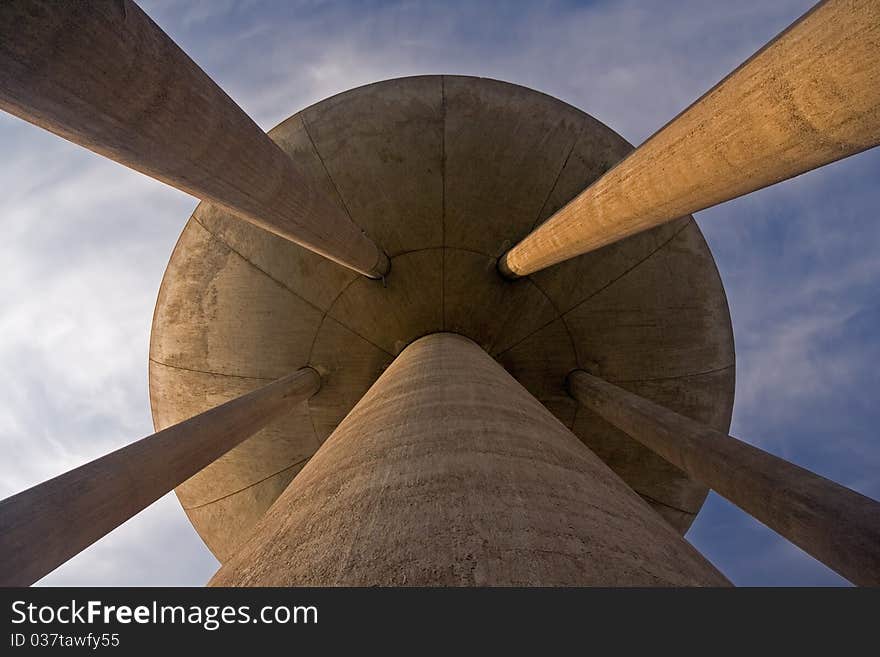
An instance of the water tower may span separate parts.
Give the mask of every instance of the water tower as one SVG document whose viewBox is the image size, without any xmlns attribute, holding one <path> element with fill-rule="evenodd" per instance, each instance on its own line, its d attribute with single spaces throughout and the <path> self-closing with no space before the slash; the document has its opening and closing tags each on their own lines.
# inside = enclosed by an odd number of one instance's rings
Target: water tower
<svg viewBox="0 0 880 657">
<path fill-rule="evenodd" d="M 0 108 L 202 199 L 172 253 L 154 313 L 149 366 L 152 411 L 157 433 L 0 503 L 0 584 L 29 585 L 173 488 L 195 529 L 222 564 L 211 583 L 225 585 L 726 585 L 727 579 L 682 538 L 712 488 L 855 583 L 880 584 L 880 504 L 727 435 L 733 405 L 735 361 L 731 323 L 722 282 L 692 213 L 876 145 L 880 140 L 880 1 L 830 0 L 813 9 L 637 149 L 583 111 L 539 92 L 496 80 L 448 75 L 388 80 L 348 91 L 297 112 L 266 135 L 133 2 L 65 3 L 13 0 L 0 5 Z"/>
</svg>

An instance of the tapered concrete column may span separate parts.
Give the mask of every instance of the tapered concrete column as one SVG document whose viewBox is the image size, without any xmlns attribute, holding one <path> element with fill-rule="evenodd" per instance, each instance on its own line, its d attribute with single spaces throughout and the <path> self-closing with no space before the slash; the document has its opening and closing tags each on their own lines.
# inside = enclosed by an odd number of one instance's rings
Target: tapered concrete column
<svg viewBox="0 0 880 657">
<path fill-rule="evenodd" d="M 471 340 L 454 334 L 440 333 L 419 339 L 404 350 L 364 396 L 260 521 L 251 540 L 217 572 L 212 585 L 723 585 L 728 582 L 718 572 L 499 365 Z"/>
<path fill-rule="evenodd" d="M 880 503 L 761 450 L 678 414 L 582 371 L 570 373 L 568 381 L 571 393 L 580 403 L 724 497 L 854 583 L 871 586 L 880 586 Z"/>
<path fill-rule="evenodd" d="M 307 367 L 259 389 L 136 442 L 0 502 L 0 586 L 27 586 L 38 580 L 112 530 L 237 445 L 315 393 L 320 388 L 320 377 L 314 369 Z"/>
<path fill-rule="evenodd" d="M 0 3 L 0 108 L 76 143 L 202 199 L 218 204 L 259 226 L 375 279 L 388 272 L 388 258 L 337 205 L 328 200 L 274 143 L 137 5 L 128 0 L 109 2 L 57 2 L 53 0 L 5 0 Z"/>
<path fill-rule="evenodd" d="M 755 55 L 509 251 L 498 264 L 504 276 L 523 276 L 653 227 L 778 182 L 877 145 L 880 140 L 880 3 L 875 0 L 831 0 L 821 3 Z"/>
</svg>

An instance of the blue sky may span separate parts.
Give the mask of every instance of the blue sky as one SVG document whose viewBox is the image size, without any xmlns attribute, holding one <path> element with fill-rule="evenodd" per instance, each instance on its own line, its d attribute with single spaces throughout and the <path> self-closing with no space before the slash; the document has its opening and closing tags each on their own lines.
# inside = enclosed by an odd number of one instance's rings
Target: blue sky
<svg viewBox="0 0 880 657">
<path fill-rule="evenodd" d="M 511 81 L 549 93 L 588 111 L 637 145 L 812 5 L 809 0 L 559 2 L 297 2 L 144 0 L 141 5 L 265 130 L 312 102 L 354 86 L 401 75 L 440 73 L 481 75 Z M 5 114 L 0 114 L 0 232 L 0 363 L 5 371 L 0 383 L 0 497 L 5 497 L 152 432 L 146 368 L 150 321 L 162 273 L 177 237 L 196 200 Z M 732 434 L 874 498 L 880 498 L 880 400 L 878 396 L 880 241 L 880 148 L 696 215 L 717 260 L 730 302 L 738 359 L 737 393 Z M 46 585 L 202 585 L 218 566 L 189 524 L 174 497 L 170 494 L 44 579 Z M 737 585 L 841 585 L 842 579 L 713 493 L 687 537 Z"/>
</svg>

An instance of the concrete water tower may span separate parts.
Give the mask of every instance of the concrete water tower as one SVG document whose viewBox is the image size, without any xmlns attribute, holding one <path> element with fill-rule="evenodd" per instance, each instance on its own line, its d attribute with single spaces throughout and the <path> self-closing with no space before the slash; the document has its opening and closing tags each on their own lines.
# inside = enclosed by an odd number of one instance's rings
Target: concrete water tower
<svg viewBox="0 0 880 657">
<path fill-rule="evenodd" d="M 880 584 L 880 504 L 729 436 L 736 365 L 730 318 L 721 279 L 692 213 L 876 145 L 880 139 L 880 1 L 834 0 L 820 4 L 637 149 L 591 116 L 547 95 L 500 81 L 450 75 L 396 79 L 350 90 L 296 113 L 265 135 L 133 2 L 62 3 L 14 0 L 0 4 L 0 108 L 203 199 L 185 227 L 169 262 L 155 311 L 149 362 L 152 412 L 158 433 L 0 503 L 0 584 L 34 582 L 174 487 L 192 524 L 222 564 L 211 583 L 231 585 L 724 585 L 728 581 L 683 538 L 711 487 L 855 583 Z"/>
</svg>

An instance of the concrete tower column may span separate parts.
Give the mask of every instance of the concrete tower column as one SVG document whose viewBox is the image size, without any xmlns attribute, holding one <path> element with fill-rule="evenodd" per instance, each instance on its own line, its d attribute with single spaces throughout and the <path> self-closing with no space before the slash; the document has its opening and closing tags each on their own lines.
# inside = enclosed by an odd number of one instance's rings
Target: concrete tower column
<svg viewBox="0 0 880 657">
<path fill-rule="evenodd" d="M 41 578 L 146 507 L 234 447 L 315 393 L 320 388 L 320 377 L 314 369 L 307 367 L 252 392 L 136 442 L 0 502 L 0 586 L 27 586 Z"/>
<path fill-rule="evenodd" d="M 213 576 L 212 585 L 727 585 L 727 580 L 496 362 L 471 340 L 455 334 L 437 333 L 417 340 L 403 351 L 363 397 L 260 521 L 252 538 Z"/>
<path fill-rule="evenodd" d="M 523 276 L 666 222 L 737 197 L 880 144 L 880 3 L 875 0 L 826 0 L 815 7 L 510 250 L 499 263 L 500 272 L 509 277 Z"/>
<path fill-rule="evenodd" d="M 134 2 L 57 2 L 53 0 L 5 0 L 0 3 L 0 108 L 69 140 L 202 199 L 220 205 L 252 223 L 375 279 L 388 272 L 388 258 L 341 209 L 327 198 L 262 131 Z"/>
<path fill-rule="evenodd" d="M 570 393 L 582 404 L 700 482 L 711 488 L 849 580 L 859 585 L 880 586 L 880 503 L 768 453 L 676 413 L 582 371 L 574 371 L 568 378 Z"/>
</svg>

